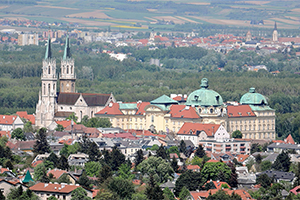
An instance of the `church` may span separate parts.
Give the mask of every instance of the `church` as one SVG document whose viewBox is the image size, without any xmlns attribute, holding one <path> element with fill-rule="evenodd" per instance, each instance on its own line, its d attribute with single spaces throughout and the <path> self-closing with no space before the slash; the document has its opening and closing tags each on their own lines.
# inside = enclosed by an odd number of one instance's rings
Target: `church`
<svg viewBox="0 0 300 200">
<path fill-rule="evenodd" d="M 49 127 L 52 122 L 63 120 L 73 113 L 77 116 L 79 122 L 86 114 L 89 118 L 94 117 L 95 113 L 102 109 L 110 103 L 115 103 L 116 101 L 113 94 L 104 94 L 82 93 L 77 93 L 75 88 L 76 84 L 76 78 L 74 60 L 71 55 L 69 38 L 67 35 L 63 57 L 61 61 L 59 79 L 56 72 L 56 60 L 52 57 L 51 44 L 51 40 L 49 36 L 46 48 L 45 56 L 43 60 L 42 73 L 41 77 L 42 87 L 39 93 L 39 99 L 36 108 L 36 120 L 35 125 L 39 127 Z M 60 85 L 59 90 L 61 91 L 57 92 L 58 81 Z"/>
</svg>

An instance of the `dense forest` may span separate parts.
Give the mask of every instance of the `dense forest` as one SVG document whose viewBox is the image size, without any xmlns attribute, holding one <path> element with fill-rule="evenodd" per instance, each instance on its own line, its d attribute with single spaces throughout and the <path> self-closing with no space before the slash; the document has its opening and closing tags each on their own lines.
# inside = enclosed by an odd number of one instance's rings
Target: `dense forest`
<svg viewBox="0 0 300 200">
<path fill-rule="evenodd" d="M 299 143 L 300 141 L 300 99 L 299 95 L 300 89 L 300 76 L 293 73 L 299 71 L 300 64 L 293 48 L 290 52 L 280 52 L 268 55 L 260 55 L 256 52 L 234 51 L 224 54 L 196 47 L 172 48 L 162 48 L 152 51 L 145 49 L 136 49 L 132 47 L 122 47 L 116 48 L 110 44 L 95 43 L 85 46 L 78 46 L 74 44 L 71 49 L 75 62 L 77 78 L 76 86 L 77 92 L 106 93 L 113 93 L 118 101 L 150 101 L 164 94 L 168 95 L 172 93 L 181 94 L 188 94 L 199 88 L 200 80 L 204 77 L 208 78 L 210 88 L 220 93 L 225 101 L 239 101 L 240 97 L 248 91 L 250 87 L 255 87 L 257 92 L 261 93 L 267 97 L 271 107 L 277 110 L 277 123 L 276 128 L 279 137 L 286 137 L 290 132 Z M 0 70 L 0 114 L 14 113 L 18 110 L 26 110 L 30 113 L 34 113 L 40 87 L 40 78 L 43 55 L 46 47 L 36 46 L 28 46 L 24 47 L 1 45 Z M 98 53 L 104 50 L 111 50 L 122 53 L 131 53 L 130 57 L 122 62 L 110 59 L 109 55 Z M 57 65 L 57 73 L 59 73 L 60 62 L 64 47 L 60 45 L 53 45 L 53 55 L 56 59 Z M 258 65 L 265 64 L 270 71 L 260 70 L 256 72 L 248 72 L 245 65 Z M 149 65 L 150 58 L 160 59 L 162 66 Z M 275 76 L 269 72 L 278 70 L 282 72 Z"/>
</svg>

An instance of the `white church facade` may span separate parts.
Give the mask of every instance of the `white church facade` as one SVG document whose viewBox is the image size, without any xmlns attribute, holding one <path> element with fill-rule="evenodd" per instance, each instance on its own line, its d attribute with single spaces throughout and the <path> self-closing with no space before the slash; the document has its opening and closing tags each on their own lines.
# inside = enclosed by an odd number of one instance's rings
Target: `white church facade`
<svg viewBox="0 0 300 200">
<path fill-rule="evenodd" d="M 43 68 L 41 77 L 42 87 L 39 93 L 39 99 L 36 108 L 36 126 L 41 127 L 47 127 L 55 121 L 63 120 L 73 113 L 77 116 L 79 122 L 86 114 L 89 118 L 94 117 L 94 113 L 95 113 L 102 109 L 110 103 L 117 102 L 112 94 L 104 94 L 82 93 L 77 93 L 75 88 L 76 78 L 74 60 L 71 56 L 70 49 L 69 39 L 67 35 L 63 58 L 62 58 L 59 78 L 60 90 L 58 93 L 57 88 L 58 77 L 56 71 L 56 60 L 52 57 L 50 36 L 48 39 L 48 43 L 46 49 L 45 57 L 43 60 Z"/>
</svg>

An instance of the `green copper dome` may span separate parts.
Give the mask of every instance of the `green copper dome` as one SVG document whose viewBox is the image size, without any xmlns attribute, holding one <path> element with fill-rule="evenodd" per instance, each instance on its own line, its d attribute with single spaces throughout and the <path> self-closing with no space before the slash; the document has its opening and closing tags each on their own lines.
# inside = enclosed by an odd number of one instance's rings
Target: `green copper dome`
<svg viewBox="0 0 300 200">
<path fill-rule="evenodd" d="M 201 85 L 199 86 L 202 88 L 195 91 L 194 91 L 187 97 L 186 105 L 192 106 L 190 105 L 201 106 L 219 106 L 223 105 L 223 100 L 219 93 L 216 92 L 212 90 L 208 89 L 208 80 L 205 78 L 204 77 L 201 81 Z"/>
<path fill-rule="evenodd" d="M 244 94 L 241 98 L 240 100 L 240 104 L 253 105 L 267 105 L 268 103 L 265 97 L 261 94 L 255 92 L 255 88 L 250 88 L 248 93 Z"/>
</svg>

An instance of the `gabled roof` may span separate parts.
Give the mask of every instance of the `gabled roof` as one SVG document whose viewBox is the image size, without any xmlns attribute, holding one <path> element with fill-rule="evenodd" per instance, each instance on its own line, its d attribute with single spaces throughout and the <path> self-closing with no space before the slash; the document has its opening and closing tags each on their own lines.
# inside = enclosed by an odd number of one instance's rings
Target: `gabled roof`
<svg viewBox="0 0 300 200">
<path fill-rule="evenodd" d="M 138 111 L 137 109 L 136 115 L 143 115 L 145 112 L 145 107 L 151 103 L 149 102 L 138 102 L 137 105 Z"/>
<path fill-rule="evenodd" d="M 285 140 L 286 143 L 291 144 L 295 144 L 295 143 L 290 133 L 287 138 Z"/>
<path fill-rule="evenodd" d="M 186 135 L 195 135 L 201 131 L 203 131 L 208 135 L 206 136 L 212 137 L 217 130 L 221 126 L 217 124 L 203 124 L 197 123 L 185 122 L 178 132 L 177 134 Z"/>
<path fill-rule="evenodd" d="M 246 154 L 240 154 L 236 156 L 236 158 L 239 163 L 242 163 L 250 156 Z"/>
<path fill-rule="evenodd" d="M 70 193 L 77 188 L 81 186 L 64 184 L 60 184 L 44 183 L 38 183 L 28 189 L 32 190 L 33 192 L 37 191 L 42 192 L 46 192 L 61 193 L 68 194 Z"/>
<path fill-rule="evenodd" d="M 233 106 L 229 105 L 228 107 L 227 105 L 227 109 L 228 117 L 254 117 L 256 116 L 253 112 L 250 106 L 248 105 L 241 105 Z"/>
<path fill-rule="evenodd" d="M 11 125 L 12 125 L 14 121 L 15 121 L 18 116 L 14 115 L 0 115 L 0 124 Z"/>
<path fill-rule="evenodd" d="M 96 115 L 122 115 L 124 114 L 120 111 L 119 106 L 119 104 L 117 103 L 111 103 L 111 104 L 107 106 L 95 114 Z"/>
<path fill-rule="evenodd" d="M 200 167 L 197 165 L 188 165 L 186 166 L 188 170 L 200 170 Z"/>
<path fill-rule="evenodd" d="M 35 117 L 36 116 L 27 114 L 27 111 L 17 111 L 16 114 L 17 115 L 21 118 L 23 118 L 31 122 L 33 126 L 34 124 L 35 126 Z"/>
<path fill-rule="evenodd" d="M 178 104 L 178 102 L 165 95 L 163 95 L 161 96 L 156 99 L 151 101 L 150 103 L 153 104 Z"/>
<path fill-rule="evenodd" d="M 67 173 L 67 171 L 55 168 L 56 169 L 53 169 L 49 171 L 48 171 L 47 175 L 48 177 L 50 173 L 54 175 L 52 176 L 56 179 L 58 179 L 62 174 Z"/>
<path fill-rule="evenodd" d="M 192 106 L 178 105 L 171 105 L 169 114 L 170 114 L 172 118 L 191 118 L 193 119 L 200 118 L 195 109 L 196 108 L 190 107 Z"/>
<path fill-rule="evenodd" d="M 109 99 L 111 95 L 112 94 L 100 94 L 82 93 L 59 93 L 58 96 L 57 100 L 58 104 L 74 105 L 77 101 L 81 94 L 88 106 L 105 106 Z"/>
<path fill-rule="evenodd" d="M 71 120 L 65 120 L 61 121 L 55 121 L 56 123 L 61 125 L 65 128 L 70 125 L 71 125 Z M 75 121 L 74 124 L 76 124 Z"/>
<path fill-rule="evenodd" d="M 231 188 L 229 184 L 227 182 L 217 181 L 211 181 L 209 180 L 205 183 L 207 184 L 211 182 L 215 185 L 216 189 L 219 189 L 217 190 L 222 189 L 222 184 L 224 184 L 228 185 L 229 188 Z"/>
</svg>

